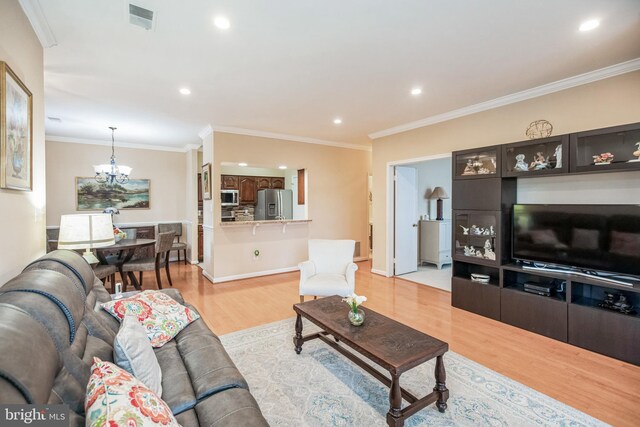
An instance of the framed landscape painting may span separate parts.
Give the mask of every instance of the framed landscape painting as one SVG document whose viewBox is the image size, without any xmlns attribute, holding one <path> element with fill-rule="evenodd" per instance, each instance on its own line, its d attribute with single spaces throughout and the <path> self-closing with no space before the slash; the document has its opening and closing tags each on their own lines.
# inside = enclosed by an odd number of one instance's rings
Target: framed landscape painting
<svg viewBox="0 0 640 427">
<path fill-rule="evenodd" d="M 0 188 L 28 191 L 32 191 L 32 94 L 5 62 L 0 61 Z"/>
<path fill-rule="evenodd" d="M 101 211 L 108 207 L 112 207 L 120 210 L 133 209 L 150 209 L 150 179 L 132 179 L 124 184 L 113 183 L 115 184 L 97 183 L 94 177 L 76 177 L 76 209 L 79 211 Z"/>
</svg>

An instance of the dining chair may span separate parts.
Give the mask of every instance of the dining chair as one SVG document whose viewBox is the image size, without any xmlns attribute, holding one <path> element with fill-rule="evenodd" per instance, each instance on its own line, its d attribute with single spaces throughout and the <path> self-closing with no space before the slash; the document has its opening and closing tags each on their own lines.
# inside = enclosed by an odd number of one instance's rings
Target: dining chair
<svg viewBox="0 0 640 427">
<path fill-rule="evenodd" d="M 300 279 L 299 288 L 300 302 L 304 302 L 304 295 L 323 296 L 339 295 L 345 297 L 353 293 L 355 289 L 355 273 L 358 268 L 353 259 L 355 240 L 341 240 L 309 239 L 308 244 L 309 260 L 299 264 L 300 272 Z"/>
<path fill-rule="evenodd" d="M 95 275 L 98 279 L 102 280 L 105 286 L 108 278 L 111 284 L 111 293 L 115 293 L 115 274 L 118 268 L 114 265 L 98 264 L 92 267 Z"/>
<path fill-rule="evenodd" d="M 170 286 L 173 286 L 169 268 L 169 253 L 171 249 L 174 237 L 174 232 L 159 233 L 156 240 L 156 252 L 155 257 L 132 260 L 123 264 L 122 269 L 123 273 L 135 272 L 139 272 L 139 284 L 142 288 L 143 278 L 143 272 L 148 271 L 155 271 L 158 289 L 162 289 L 162 284 L 160 270 L 164 267 L 168 281 Z"/>
<path fill-rule="evenodd" d="M 187 244 L 184 242 L 180 242 L 180 238 L 182 235 L 182 223 L 163 223 L 158 225 L 158 229 L 159 233 L 174 231 L 176 240 L 178 241 L 174 241 L 172 246 L 171 251 L 176 250 L 178 255 L 178 262 L 180 262 L 180 251 L 182 250 L 184 254 L 184 264 L 187 265 L 187 256 L 186 258 Z"/>
</svg>

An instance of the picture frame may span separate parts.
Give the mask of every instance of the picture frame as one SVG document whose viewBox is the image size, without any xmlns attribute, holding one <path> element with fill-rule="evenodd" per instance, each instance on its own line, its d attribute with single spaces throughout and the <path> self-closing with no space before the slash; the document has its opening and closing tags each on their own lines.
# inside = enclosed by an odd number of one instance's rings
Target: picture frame
<svg viewBox="0 0 640 427">
<path fill-rule="evenodd" d="M 150 209 L 150 179 L 130 179 L 127 183 L 123 184 L 113 183 L 115 184 L 99 183 L 92 177 L 75 177 L 75 183 L 76 205 L 76 211 L 102 211 L 106 208 L 111 207 L 120 210 L 133 210 Z"/>
<path fill-rule="evenodd" d="M 32 191 L 33 187 L 32 181 L 33 173 L 32 169 L 33 163 L 33 115 L 32 94 L 26 86 L 11 69 L 6 62 L 0 61 L 0 188 L 24 191 Z"/>
<path fill-rule="evenodd" d="M 201 178 L 202 192 L 203 200 L 212 200 L 211 189 L 211 163 L 207 163 L 202 166 Z"/>
</svg>

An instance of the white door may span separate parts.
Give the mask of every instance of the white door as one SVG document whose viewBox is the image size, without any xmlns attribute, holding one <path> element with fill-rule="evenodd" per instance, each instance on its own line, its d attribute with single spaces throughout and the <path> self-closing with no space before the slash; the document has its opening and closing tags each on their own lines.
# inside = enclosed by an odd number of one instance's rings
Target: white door
<svg viewBox="0 0 640 427">
<path fill-rule="evenodd" d="M 399 275 L 417 271 L 418 229 L 417 206 L 416 169 L 410 167 L 396 166 L 395 171 L 395 249 L 394 253 L 395 261 L 395 267 L 394 274 Z"/>
</svg>

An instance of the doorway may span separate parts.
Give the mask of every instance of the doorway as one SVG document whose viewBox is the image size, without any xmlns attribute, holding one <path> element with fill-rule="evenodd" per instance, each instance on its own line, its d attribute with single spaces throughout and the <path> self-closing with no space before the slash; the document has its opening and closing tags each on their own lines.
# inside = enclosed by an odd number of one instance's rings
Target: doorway
<svg viewBox="0 0 640 427">
<path fill-rule="evenodd" d="M 449 291 L 451 287 L 451 198 L 452 187 L 451 154 L 445 154 L 416 159 L 410 159 L 390 165 L 392 197 L 388 200 L 392 227 L 389 227 L 390 265 L 394 276 L 429 286 Z"/>
</svg>

